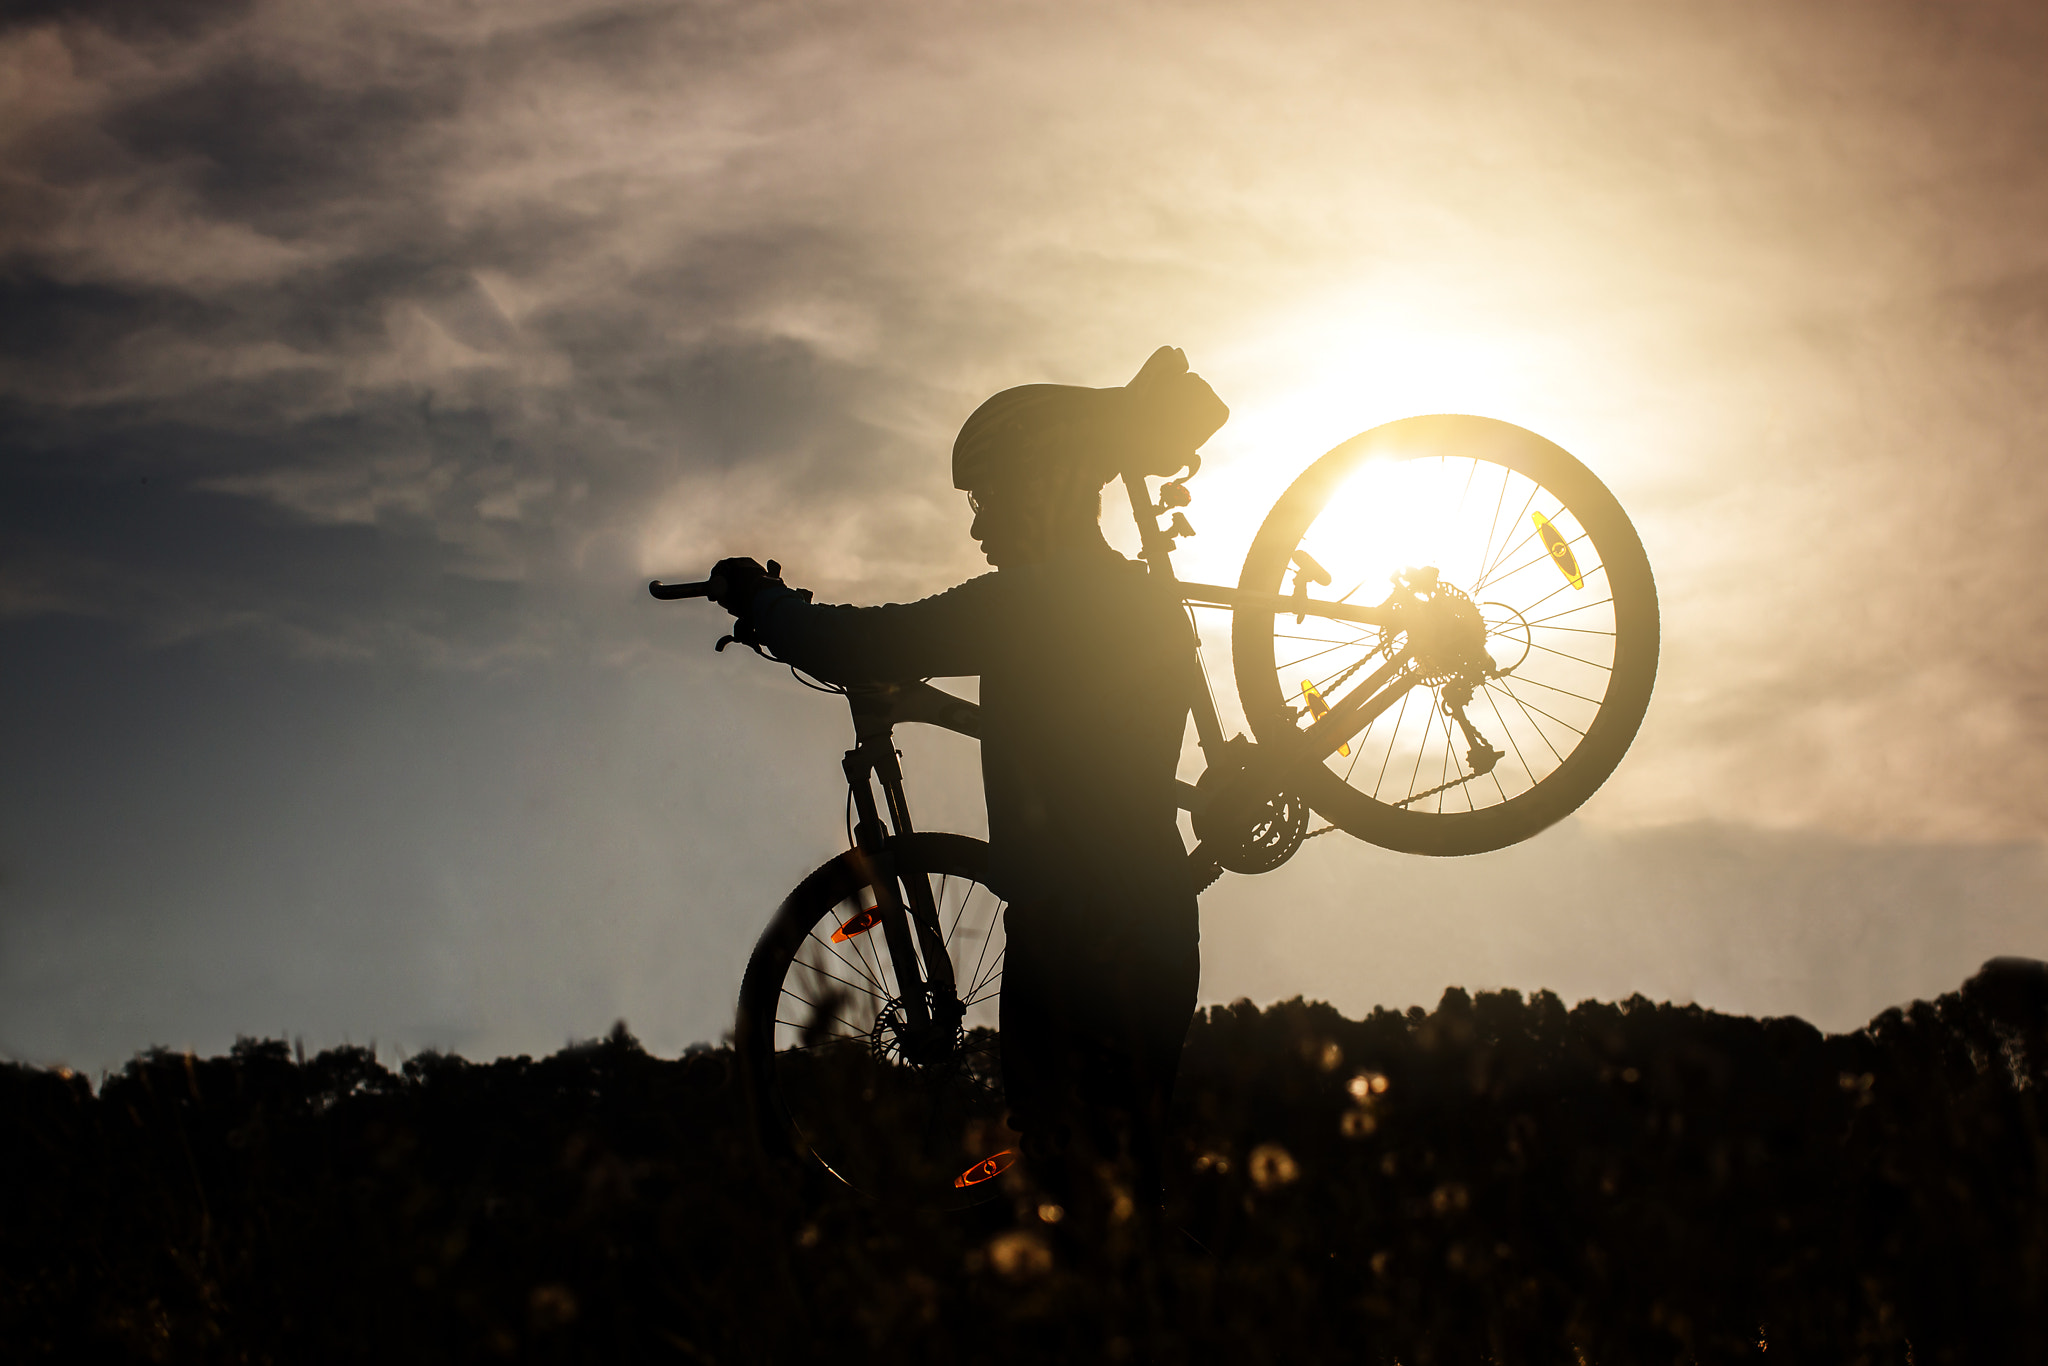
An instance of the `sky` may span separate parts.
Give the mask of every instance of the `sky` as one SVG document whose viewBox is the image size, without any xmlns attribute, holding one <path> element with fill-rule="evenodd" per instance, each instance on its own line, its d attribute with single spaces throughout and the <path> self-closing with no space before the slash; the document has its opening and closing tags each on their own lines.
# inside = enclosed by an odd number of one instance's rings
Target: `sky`
<svg viewBox="0 0 2048 1366">
<path fill-rule="evenodd" d="M 712 652 L 724 614 L 646 598 L 647 578 L 695 578 L 726 553 L 774 557 L 825 601 L 909 600 L 983 569 L 947 467 L 952 434 L 982 397 L 1017 382 L 1123 383 L 1159 344 L 1179 345 L 1234 410 L 1195 482 L 1183 576 L 1230 583 L 1264 509 L 1313 458 L 1355 432 L 1408 413 L 1477 412 L 1529 426 L 1579 455 L 1630 509 L 1659 578 L 1665 649 L 1650 715 L 1622 768 L 1575 818 L 1509 851 L 1432 861 L 1328 836 L 1273 875 L 1226 879 L 1203 898 L 1203 999 L 1322 997 L 1351 1012 L 1435 1001 L 1446 985 L 1670 999 L 1851 1029 L 1888 1005 L 1943 992 L 1996 953 L 2048 957 L 2048 598 L 2041 591 L 2048 391 L 2048 10 L 1985 0 L 1268 4 L 762 3 L 13 3 L 0 16 L 0 1055 L 103 1069 L 150 1045 L 217 1051 L 240 1034 L 492 1055 L 546 1051 L 624 1020 L 658 1053 L 721 1037 L 751 942 L 787 887 L 842 844 L 844 711 L 749 654 Z M 971 742 L 904 733 L 913 806 L 925 828 L 985 830 Z M 1228 627 L 1205 625 L 1210 674 L 1228 687 Z"/>
</svg>

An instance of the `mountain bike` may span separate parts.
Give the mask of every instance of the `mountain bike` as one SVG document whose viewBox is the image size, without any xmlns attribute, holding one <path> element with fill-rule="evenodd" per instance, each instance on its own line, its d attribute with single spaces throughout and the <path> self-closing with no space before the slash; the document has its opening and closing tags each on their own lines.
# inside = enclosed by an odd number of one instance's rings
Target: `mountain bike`
<svg viewBox="0 0 2048 1366">
<path fill-rule="evenodd" d="M 1337 830 L 1396 851 L 1445 856 L 1488 852 L 1529 838 L 1578 808 L 1616 768 L 1643 719 L 1658 666 L 1659 618 L 1654 581 L 1640 539 L 1617 500 L 1586 467 L 1554 443 L 1505 421 L 1445 414 L 1392 421 L 1346 441 L 1311 464 L 1278 499 L 1254 537 L 1235 587 L 1179 581 L 1170 562 L 1175 541 L 1193 533 L 1185 514 L 1199 457 L 1154 490 L 1144 476 L 1124 475 L 1151 584 L 1184 609 L 1230 612 L 1234 683 L 1252 734 L 1225 736 L 1192 629 L 1186 655 L 1189 707 L 1206 768 L 1197 782 L 1176 785 L 1198 841 L 1189 856 L 1204 889 L 1225 871 L 1251 875 L 1279 867 L 1312 837 Z M 987 845 L 973 838 L 914 829 L 892 734 L 897 724 L 932 724 L 975 737 L 978 708 L 925 682 L 845 689 L 856 737 L 842 764 L 849 788 L 849 846 L 791 890 L 760 937 L 742 982 L 734 1040 L 763 1142 L 771 1152 L 813 1159 L 848 1185 L 882 1198 L 961 1206 L 989 1197 L 1015 1155 L 1008 1142 L 996 1045 L 1004 945 L 1002 895 L 987 884 Z M 663 600 L 710 595 L 713 583 L 653 584 Z"/>
</svg>

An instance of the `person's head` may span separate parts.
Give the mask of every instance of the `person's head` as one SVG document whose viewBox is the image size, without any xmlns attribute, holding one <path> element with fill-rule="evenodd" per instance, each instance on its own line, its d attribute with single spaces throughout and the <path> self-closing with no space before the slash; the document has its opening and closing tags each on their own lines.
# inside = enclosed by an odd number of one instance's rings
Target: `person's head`
<svg viewBox="0 0 2048 1366">
<path fill-rule="evenodd" d="M 1227 420 L 1228 410 L 1174 348 L 1161 347 L 1129 385 L 1111 390 L 1039 383 L 1006 390 L 983 403 L 964 424 L 953 448 L 955 487 L 967 490 L 976 516 L 970 533 L 997 569 L 1040 562 L 1100 546 L 1100 493 L 1104 484 L 1126 472 L 1167 476 L 1189 464 L 1197 448 Z"/>
<path fill-rule="evenodd" d="M 979 543 L 990 564 L 999 569 L 1044 562 L 1103 544 L 1099 526 L 1101 482 L 1091 482 L 1093 475 L 1070 468 L 1052 468 L 1035 477 L 983 482 L 982 487 L 967 491 L 974 516 L 969 535 Z"/>
</svg>

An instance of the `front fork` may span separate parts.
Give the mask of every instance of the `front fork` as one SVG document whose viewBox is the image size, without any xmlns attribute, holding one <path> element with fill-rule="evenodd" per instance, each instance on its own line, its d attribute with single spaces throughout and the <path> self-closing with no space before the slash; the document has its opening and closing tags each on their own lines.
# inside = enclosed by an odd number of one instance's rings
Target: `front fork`
<svg viewBox="0 0 2048 1366">
<path fill-rule="evenodd" d="M 844 755 L 843 767 L 855 807 L 854 857 L 861 877 L 877 899 L 870 911 L 881 929 L 895 977 L 904 1030 L 902 1044 L 906 1057 L 915 1064 L 948 1055 L 965 1008 L 959 1002 L 951 959 L 945 945 L 929 877 L 917 871 L 899 879 L 892 838 L 912 833 L 900 765 L 889 736 L 863 739 Z M 879 778 L 890 821 L 885 827 L 873 793 L 874 779 Z"/>
</svg>

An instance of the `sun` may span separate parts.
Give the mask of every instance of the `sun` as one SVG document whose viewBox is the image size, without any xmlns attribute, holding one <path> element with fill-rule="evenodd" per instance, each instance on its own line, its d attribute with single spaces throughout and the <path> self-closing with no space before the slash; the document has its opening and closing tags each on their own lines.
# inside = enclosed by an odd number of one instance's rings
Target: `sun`
<svg viewBox="0 0 2048 1366">
<path fill-rule="evenodd" d="M 1437 412 L 1471 413 L 1519 422 L 1540 405 L 1544 372 L 1552 361 L 1535 338 L 1488 327 L 1489 319 L 1446 317 L 1440 307 L 1429 314 L 1380 299 L 1349 314 L 1332 307 L 1275 321 L 1252 340 L 1200 362 L 1232 409 L 1232 418 L 1204 450 L 1202 472 L 1188 485 L 1196 500 L 1187 515 L 1198 534 L 1177 544 L 1174 566 L 1183 580 L 1234 584 L 1244 554 L 1265 515 L 1293 479 L 1321 454 L 1357 433 L 1395 418 Z M 1121 488 L 1113 485 L 1105 495 L 1105 525 L 1114 540 L 1135 547 L 1136 535 Z"/>
</svg>

